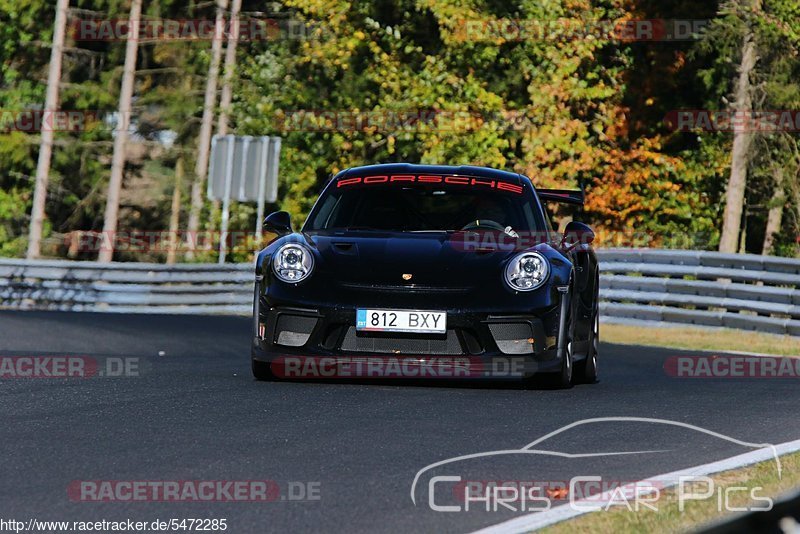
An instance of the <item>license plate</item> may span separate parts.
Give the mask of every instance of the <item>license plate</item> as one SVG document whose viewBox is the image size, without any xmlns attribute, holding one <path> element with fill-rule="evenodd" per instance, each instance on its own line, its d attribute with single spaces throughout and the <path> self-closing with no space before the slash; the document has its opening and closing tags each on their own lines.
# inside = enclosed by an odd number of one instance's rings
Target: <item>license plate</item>
<svg viewBox="0 0 800 534">
<path fill-rule="evenodd" d="M 446 321 L 446 312 L 434 311 L 404 310 L 372 309 L 357 309 L 356 327 L 358 331 L 393 332 L 420 333 L 428 333 L 445 334 L 447 330 Z"/>
</svg>

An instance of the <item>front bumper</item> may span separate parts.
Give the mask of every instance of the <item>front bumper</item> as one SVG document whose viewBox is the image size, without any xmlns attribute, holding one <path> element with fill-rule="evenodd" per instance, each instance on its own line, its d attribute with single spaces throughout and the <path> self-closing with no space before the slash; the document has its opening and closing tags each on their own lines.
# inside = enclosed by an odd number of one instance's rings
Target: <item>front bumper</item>
<svg viewBox="0 0 800 534">
<path fill-rule="evenodd" d="M 557 303 L 545 309 L 530 311 L 515 310 L 508 313 L 500 313 L 496 310 L 435 309 L 447 312 L 447 335 L 356 332 L 356 307 L 323 305 L 298 307 L 257 292 L 254 310 L 254 333 L 251 353 L 254 360 L 274 365 L 284 362 L 286 358 L 310 358 L 318 361 L 335 362 L 340 370 L 342 365 L 351 366 L 356 362 L 397 360 L 408 366 L 427 366 L 432 361 L 456 363 L 469 366 L 470 371 L 459 376 L 490 378 L 522 378 L 538 373 L 559 371 L 560 367 L 557 348 L 560 307 Z M 366 302 L 363 307 L 374 305 Z"/>
</svg>

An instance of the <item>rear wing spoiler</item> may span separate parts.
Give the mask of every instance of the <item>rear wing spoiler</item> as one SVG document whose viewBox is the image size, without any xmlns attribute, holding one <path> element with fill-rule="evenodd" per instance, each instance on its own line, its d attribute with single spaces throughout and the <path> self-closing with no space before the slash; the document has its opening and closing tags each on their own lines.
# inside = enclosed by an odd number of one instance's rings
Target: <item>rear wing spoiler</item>
<svg viewBox="0 0 800 534">
<path fill-rule="evenodd" d="M 542 201 L 563 203 L 583 206 L 585 202 L 584 193 L 582 190 L 570 190 L 548 189 L 538 189 L 537 187 L 536 191 L 539 197 Z"/>
</svg>

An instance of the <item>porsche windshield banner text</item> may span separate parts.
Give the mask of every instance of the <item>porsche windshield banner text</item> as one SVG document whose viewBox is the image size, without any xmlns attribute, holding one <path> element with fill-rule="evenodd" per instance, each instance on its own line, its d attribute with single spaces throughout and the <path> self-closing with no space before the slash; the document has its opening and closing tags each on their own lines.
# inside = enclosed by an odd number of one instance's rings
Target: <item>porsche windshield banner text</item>
<svg viewBox="0 0 800 534">
<path fill-rule="evenodd" d="M 420 175 L 403 175 L 379 175 L 339 179 L 336 183 L 337 188 L 359 185 L 365 186 L 383 184 L 404 184 L 415 183 L 420 184 L 469 186 L 500 190 L 520 194 L 524 191 L 523 186 L 502 181 L 476 177 L 464 176 Z"/>
</svg>

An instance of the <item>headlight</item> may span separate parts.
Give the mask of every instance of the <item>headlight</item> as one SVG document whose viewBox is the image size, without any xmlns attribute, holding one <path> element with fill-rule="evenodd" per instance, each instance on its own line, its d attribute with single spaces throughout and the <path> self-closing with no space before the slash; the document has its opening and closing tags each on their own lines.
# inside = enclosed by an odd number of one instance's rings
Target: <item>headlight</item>
<svg viewBox="0 0 800 534">
<path fill-rule="evenodd" d="M 314 260 L 311 251 L 306 247 L 302 245 L 293 243 L 289 243 L 282 246 L 277 250 L 273 257 L 272 263 L 274 272 L 279 279 L 285 282 L 292 283 L 296 283 L 305 279 L 311 274 L 314 266 Z"/>
<path fill-rule="evenodd" d="M 522 253 L 510 260 L 505 270 L 505 277 L 506 281 L 511 288 L 520 291 L 531 291 L 540 287 L 547 279 L 549 275 L 549 264 L 545 257 L 536 252 Z"/>
</svg>

